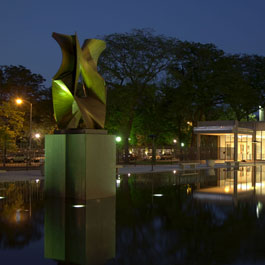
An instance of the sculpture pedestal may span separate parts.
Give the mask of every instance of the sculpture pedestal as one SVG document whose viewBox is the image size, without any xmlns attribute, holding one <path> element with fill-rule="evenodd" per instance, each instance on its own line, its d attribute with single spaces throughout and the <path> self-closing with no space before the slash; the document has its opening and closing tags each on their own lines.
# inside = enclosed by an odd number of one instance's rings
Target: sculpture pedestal
<svg viewBox="0 0 265 265">
<path fill-rule="evenodd" d="M 93 130 L 89 133 L 82 133 L 46 135 L 45 140 L 45 192 L 47 197 L 53 197 L 70 198 L 80 200 L 86 200 L 98 198 L 109 197 L 115 195 L 115 176 L 116 152 L 115 137 L 111 135 L 107 135 L 101 132 L 97 133 Z"/>
</svg>

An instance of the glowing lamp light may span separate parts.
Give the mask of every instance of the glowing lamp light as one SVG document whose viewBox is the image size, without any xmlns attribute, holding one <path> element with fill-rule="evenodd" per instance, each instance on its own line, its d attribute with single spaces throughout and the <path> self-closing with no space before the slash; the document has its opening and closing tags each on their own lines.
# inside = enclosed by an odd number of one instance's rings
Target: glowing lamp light
<svg viewBox="0 0 265 265">
<path fill-rule="evenodd" d="M 19 105 L 23 103 L 23 100 L 19 98 L 17 100 L 16 98 L 16 103 Z"/>
<path fill-rule="evenodd" d="M 177 140 L 175 139 L 174 138 L 173 143 L 177 143 Z"/>
<path fill-rule="evenodd" d="M 35 181 L 36 183 L 40 183 L 38 182 L 41 180 L 37 179 Z"/>
<path fill-rule="evenodd" d="M 173 174 L 176 174 L 176 170 L 173 170 Z"/>
<path fill-rule="evenodd" d="M 71 207 L 76 208 L 84 208 L 86 206 L 84 205 L 74 205 Z"/>
<path fill-rule="evenodd" d="M 128 173 L 128 177 L 132 176 L 130 175 L 132 174 Z"/>
<path fill-rule="evenodd" d="M 153 194 L 154 197 L 162 197 L 164 195 L 162 194 Z"/>
<path fill-rule="evenodd" d="M 229 187 L 225 187 L 224 191 L 227 193 L 231 190 L 230 189 Z"/>
<path fill-rule="evenodd" d="M 35 138 L 39 139 L 40 138 L 40 134 L 38 133 L 36 133 L 35 136 Z"/>
<path fill-rule="evenodd" d="M 121 142 L 121 140 L 122 140 L 120 136 L 117 136 L 116 138 L 116 142 Z"/>
<path fill-rule="evenodd" d="M 186 146 L 185 145 L 182 141 L 181 146 L 182 147 Z"/>
<path fill-rule="evenodd" d="M 6 197 L 0 196 L 0 200 L 5 198 Z"/>
</svg>

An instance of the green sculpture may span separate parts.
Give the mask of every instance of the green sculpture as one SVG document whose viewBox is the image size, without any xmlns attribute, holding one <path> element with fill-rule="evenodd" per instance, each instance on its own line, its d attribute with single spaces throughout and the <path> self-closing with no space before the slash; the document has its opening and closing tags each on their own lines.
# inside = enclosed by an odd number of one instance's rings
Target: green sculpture
<svg viewBox="0 0 265 265">
<path fill-rule="evenodd" d="M 77 36 L 78 35 L 68 35 L 53 33 L 52 37 L 57 41 L 61 48 L 62 52 L 62 63 L 60 68 L 53 78 L 52 86 L 52 90 L 54 113 L 55 119 L 60 129 L 65 129 L 78 128 L 80 125 L 80 121 L 83 121 L 83 127 L 91 129 L 99 129 L 104 128 L 106 109 L 106 88 L 104 79 L 99 74 L 97 71 L 97 63 L 99 56 L 106 47 L 105 41 L 94 39 L 86 39 L 81 49 Z"/>
</svg>

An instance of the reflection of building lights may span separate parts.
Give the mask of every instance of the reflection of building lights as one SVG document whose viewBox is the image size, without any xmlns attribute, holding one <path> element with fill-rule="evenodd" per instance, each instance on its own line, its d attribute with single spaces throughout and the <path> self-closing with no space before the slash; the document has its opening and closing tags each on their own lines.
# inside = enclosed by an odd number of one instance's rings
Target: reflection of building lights
<svg viewBox="0 0 265 265">
<path fill-rule="evenodd" d="M 173 174 L 176 174 L 176 170 L 173 170 Z"/>
<path fill-rule="evenodd" d="M 74 205 L 71 207 L 76 208 L 84 208 L 86 206 L 84 205 Z"/>
<path fill-rule="evenodd" d="M 229 187 L 225 187 L 224 191 L 227 193 L 231 190 L 230 189 Z"/>
<path fill-rule="evenodd" d="M 154 197 L 162 197 L 164 195 L 162 194 L 153 194 Z"/>
</svg>

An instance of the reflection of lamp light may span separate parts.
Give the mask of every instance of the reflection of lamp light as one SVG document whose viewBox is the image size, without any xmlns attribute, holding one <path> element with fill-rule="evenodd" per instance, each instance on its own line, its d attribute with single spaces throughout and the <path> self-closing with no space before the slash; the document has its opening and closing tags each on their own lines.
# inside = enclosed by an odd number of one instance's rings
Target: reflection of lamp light
<svg viewBox="0 0 265 265">
<path fill-rule="evenodd" d="M 76 208 L 84 208 L 86 206 L 84 205 L 74 205 L 71 207 Z"/>
<path fill-rule="evenodd" d="M 259 218 L 261 210 L 262 210 L 263 206 L 264 205 L 260 202 L 259 201 L 256 207 L 256 210 L 257 218 Z"/>
<path fill-rule="evenodd" d="M 162 197 L 164 195 L 162 194 L 153 194 L 154 197 Z"/>
</svg>

